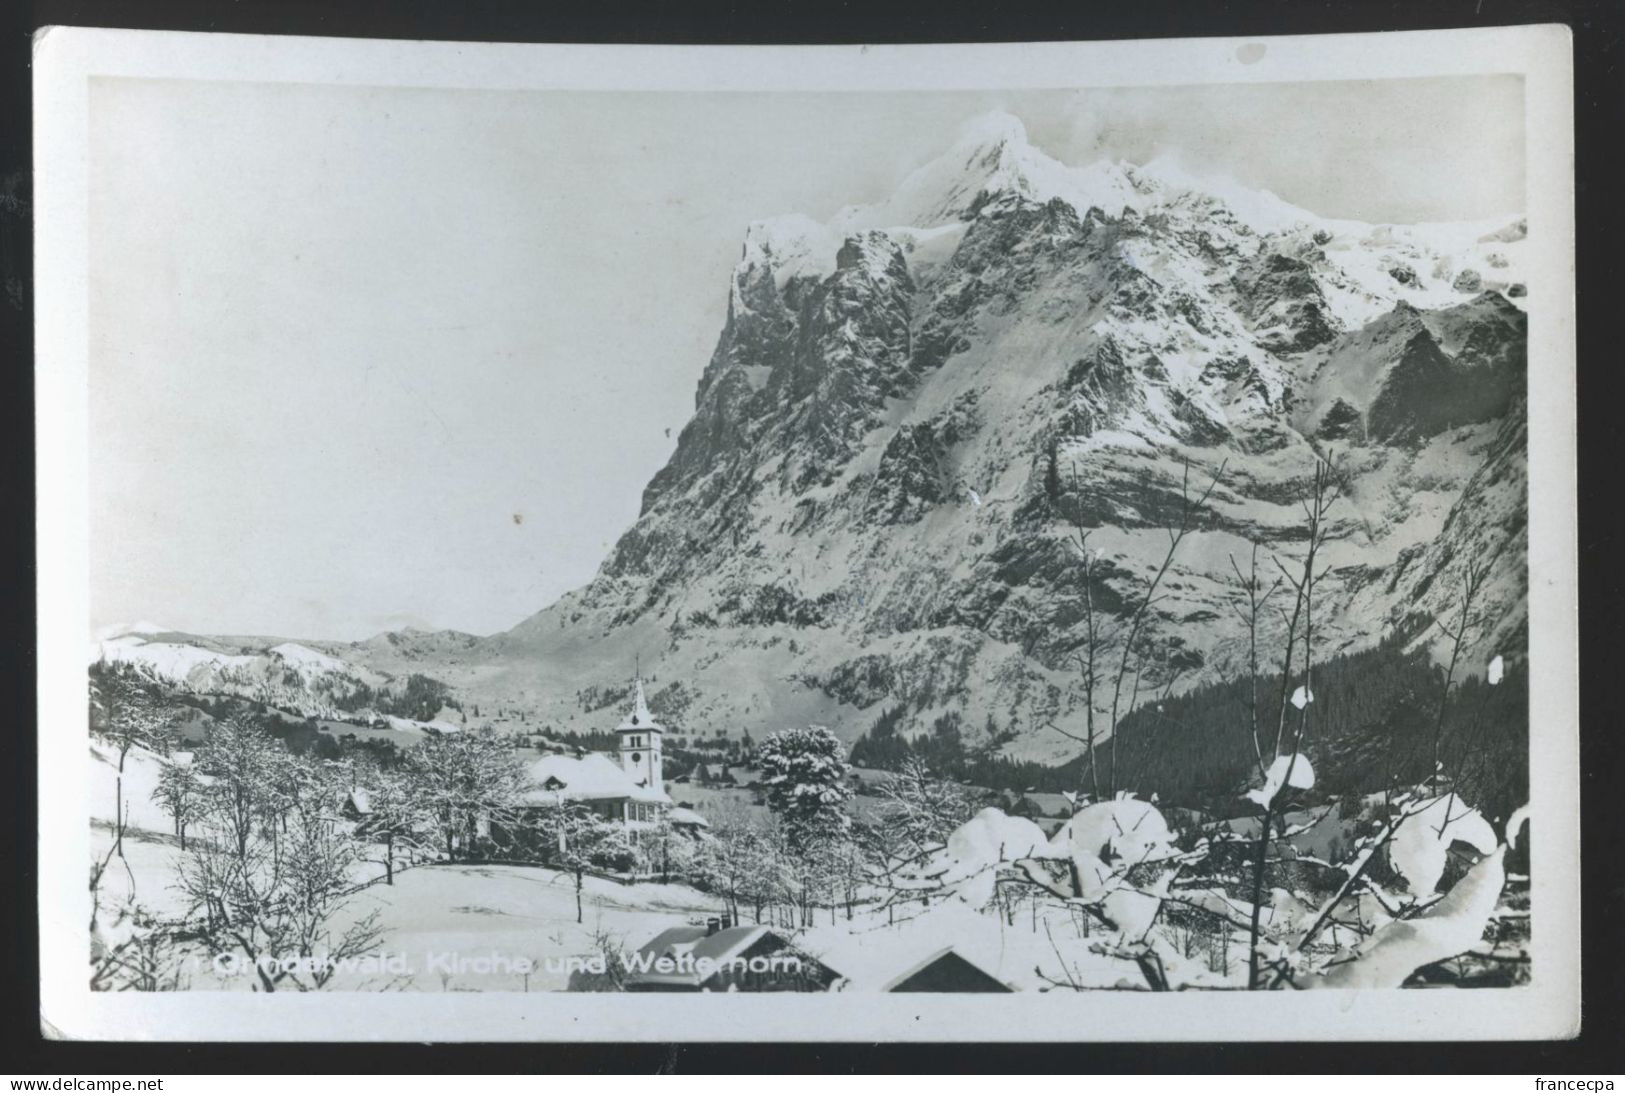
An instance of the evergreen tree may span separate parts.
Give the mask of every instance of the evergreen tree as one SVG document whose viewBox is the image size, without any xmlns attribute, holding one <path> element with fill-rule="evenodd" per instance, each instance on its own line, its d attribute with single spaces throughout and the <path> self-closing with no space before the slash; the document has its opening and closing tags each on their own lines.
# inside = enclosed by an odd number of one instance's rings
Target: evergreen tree
<svg viewBox="0 0 1625 1093">
<path fill-rule="evenodd" d="M 845 757 L 845 749 L 833 732 L 821 726 L 784 730 L 767 737 L 757 753 L 769 808 L 783 820 L 788 838 L 795 849 L 805 849 L 818 840 L 843 834 L 849 821 L 842 808 L 853 792 L 847 782 L 850 769 Z"/>
</svg>

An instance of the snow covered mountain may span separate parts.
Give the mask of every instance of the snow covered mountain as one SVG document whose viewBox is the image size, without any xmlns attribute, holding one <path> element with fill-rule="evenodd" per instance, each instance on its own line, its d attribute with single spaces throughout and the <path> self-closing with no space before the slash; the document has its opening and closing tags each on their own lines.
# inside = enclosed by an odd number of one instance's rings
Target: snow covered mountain
<svg viewBox="0 0 1625 1093">
<path fill-rule="evenodd" d="M 1198 180 L 1170 163 L 1065 166 L 1029 144 L 1019 119 L 997 114 L 971 124 L 960 141 L 876 206 L 843 209 L 828 225 L 793 215 L 749 226 L 729 291 L 728 317 L 675 453 L 646 489 L 640 518 L 615 546 L 593 582 L 488 643 L 492 661 L 481 682 L 553 719 L 570 716 L 583 684 L 613 684 L 639 655 L 692 724 L 738 731 L 815 718 L 855 736 L 888 705 L 905 704 L 915 725 L 956 710 L 969 730 L 1017 715 L 1015 753 L 1059 757 L 1068 742 L 1030 729 L 1042 709 L 1083 717 L 1068 656 L 1082 641 L 1083 591 L 1067 528 L 1082 519 L 1101 555 L 1094 603 L 1119 612 L 1163 555 L 1186 459 L 1201 486 L 1224 463 L 1225 475 L 1165 583 L 1146 686 L 1185 686 L 1238 670 L 1246 653 L 1227 597 L 1231 555 L 1244 563 L 1255 540 L 1285 559 L 1303 533 L 1299 502 L 1317 458 L 1331 454 L 1347 475 L 1316 622 L 1322 652 L 1362 647 L 1395 630 L 1430 641 L 1421 620 L 1452 617 L 1466 558 L 1495 557 L 1477 644 L 1517 652 L 1524 628 L 1525 317 L 1520 307 L 1522 221 L 1404 226 L 1329 220 L 1223 180 Z"/>
<path fill-rule="evenodd" d="M 399 730 L 456 731 L 457 725 L 439 720 L 420 722 L 376 712 L 371 704 L 401 689 L 401 676 L 362 665 L 302 643 L 264 639 L 213 638 L 171 631 L 149 624 L 103 628 L 91 645 L 90 663 L 123 667 L 175 690 L 200 695 L 234 696 L 308 717 L 338 720 L 382 721 Z"/>
<path fill-rule="evenodd" d="M 359 666 L 429 673 L 475 701 L 521 710 L 558 727 L 593 728 L 593 697 L 620 690 L 639 658 L 661 717 L 689 731 L 753 733 L 815 720 L 851 739 L 896 704 L 916 728 L 953 711 L 972 735 L 993 716 L 1021 757 L 1063 758 L 1077 746 L 1036 726 L 1042 710 L 1079 724 L 1084 716 L 1070 656 L 1083 640 L 1084 588 L 1068 530 L 1081 520 L 1098 555 L 1095 607 L 1119 616 L 1164 554 L 1187 460 L 1198 487 L 1225 471 L 1161 589 L 1145 686 L 1181 688 L 1236 672 L 1245 662 L 1244 635 L 1230 607 L 1231 558 L 1290 556 L 1303 535 L 1300 501 L 1318 458 L 1333 457 L 1346 477 L 1315 615 L 1321 653 L 1368 646 L 1390 632 L 1428 643 L 1427 616 L 1452 617 L 1466 560 L 1493 557 L 1473 657 L 1521 653 L 1526 595 L 1524 221 L 1380 226 L 1324 218 L 1228 180 L 1196 178 L 1172 161 L 1064 165 L 1030 144 L 1019 119 L 999 113 L 973 122 L 950 150 L 911 174 L 885 202 L 844 209 L 825 224 L 797 214 L 749 225 L 728 290 L 728 315 L 673 456 L 645 489 L 640 517 L 611 550 L 595 579 L 504 634 L 485 639 L 406 635 L 323 649 Z M 1267 618 L 1261 641 L 1270 650 L 1281 624 Z"/>
</svg>

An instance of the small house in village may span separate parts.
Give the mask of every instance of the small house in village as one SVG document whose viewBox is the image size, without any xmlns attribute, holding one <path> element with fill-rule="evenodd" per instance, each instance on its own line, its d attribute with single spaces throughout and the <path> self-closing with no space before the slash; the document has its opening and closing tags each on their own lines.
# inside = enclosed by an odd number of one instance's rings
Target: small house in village
<svg viewBox="0 0 1625 1093">
<path fill-rule="evenodd" d="M 876 988 L 882 992 L 987 993 L 1014 993 L 1014 989 L 950 945 L 936 951 L 906 967 Z"/>
<path fill-rule="evenodd" d="M 365 786 L 353 786 L 347 793 L 341 807 L 341 814 L 345 819 L 358 824 L 366 824 L 372 820 L 373 810 L 369 792 Z"/>
<path fill-rule="evenodd" d="M 1023 811 L 1031 818 L 1069 818 L 1077 811 L 1073 800 L 1063 793 L 1027 791 L 1020 800 L 1026 806 Z"/>
<path fill-rule="evenodd" d="M 1005 923 L 1000 915 L 983 915 L 960 904 L 946 903 L 901 921 L 853 933 L 833 927 L 815 927 L 798 931 L 795 943 L 837 973 L 831 990 L 845 992 L 924 993 L 1010 993 L 1048 988 L 1037 968 L 1049 965 L 1057 958 L 1046 934 Z"/>
<path fill-rule="evenodd" d="M 799 949 L 775 930 L 765 925 L 730 925 L 725 918 L 713 918 L 704 925 L 687 925 L 665 929 L 639 949 L 631 961 L 633 969 L 623 985 L 628 992 L 794 992 L 825 991 L 838 979 L 837 973 Z"/>
<path fill-rule="evenodd" d="M 711 825 L 701 814 L 694 810 L 683 806 L 674 806 L 666 814 L 666 819 L 674 828 L 687 834 L 695 835 L 704 830 L 709 829 Z"/>
</svg>

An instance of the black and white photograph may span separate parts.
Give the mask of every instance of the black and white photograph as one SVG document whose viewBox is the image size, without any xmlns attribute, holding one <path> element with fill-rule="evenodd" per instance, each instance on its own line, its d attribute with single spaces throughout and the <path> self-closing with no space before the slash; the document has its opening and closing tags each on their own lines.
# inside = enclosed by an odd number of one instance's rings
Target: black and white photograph
<svg viewBox="0 0 1625 1093">
<path fill-rule="evenodd" d="M 393 45 L 128 34 L 113 65 L 94 67 L 96 32 L 38 45 L 75 150 L 54 233 L 42 220 L 41 341 L 41 893 L 48 1020 L 124 1038 L 280 1037 L 282 1013 L 301 1036 L 376 1038 L 452 1012 L 577 1015 L 542 1038 L 685 1037 L 712 1013 L 761 1015 L 749 1035 L 840 1038 L 871 1013 L 880 1037 L 999 1038 L 1113 1035 L 1238 1039 L 1241 1006 L 1281 1006 L 1267 1036 L 1564 1036 L 1577 1028 L 1572 277 L 1564 38 L 1545 27 L 1374 38 L 796 50 Z"/>
</svg>

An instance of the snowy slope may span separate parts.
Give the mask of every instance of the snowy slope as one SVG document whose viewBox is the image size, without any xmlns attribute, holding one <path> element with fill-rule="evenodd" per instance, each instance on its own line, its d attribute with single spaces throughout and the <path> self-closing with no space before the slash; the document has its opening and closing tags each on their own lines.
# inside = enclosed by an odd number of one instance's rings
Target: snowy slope
<svg viewBox="0 0 1625 1093">
<path fill-rule="evenodd" d="M 155 681 L 190 694 L 242 697 L 306 717 L 369 722 L 377 720 L 415 740 L 427 732 L 456 732 L 461 727 L 441 719 L 424 722 L 374 713 L 358 704 L 371 692 L 391 691 L 399 684 L 397 675 L 296 642 L 261 642 L 203 637 L 155 629 L 144 631 L 121 629 L 116 636 L 91 643 L 91 664 L 126 666 Z"/>
</svg>

